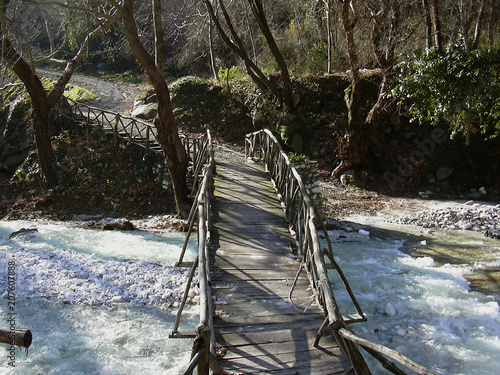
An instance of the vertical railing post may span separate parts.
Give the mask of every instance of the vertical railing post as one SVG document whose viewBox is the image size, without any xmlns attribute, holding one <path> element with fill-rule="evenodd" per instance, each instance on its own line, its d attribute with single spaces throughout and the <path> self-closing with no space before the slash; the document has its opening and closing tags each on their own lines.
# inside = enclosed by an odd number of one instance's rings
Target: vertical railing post
<svg viewBox="0 0 500 375">
<path fill-rule="evenodd" d="M 210 327 L 206 326 L 199 326 L 198 329 L 198 338 L 200 341 L 200 349 L 203 350 L 204 354 L 201 358 L 199 363 L 197 367 L 197 375 L 209 375 L 210 371 L 210 339 L 211 331 Z"/>
<path fill-rule="evenodd" d="M 118 124 L 120 120 L 120 114 L 117 114 L 116 117 L 113 132 L 114 130 L 114 139 L 115 147 L 117 146 L 118 142 L 119 133 L 118 130 Z"/>
</svg>

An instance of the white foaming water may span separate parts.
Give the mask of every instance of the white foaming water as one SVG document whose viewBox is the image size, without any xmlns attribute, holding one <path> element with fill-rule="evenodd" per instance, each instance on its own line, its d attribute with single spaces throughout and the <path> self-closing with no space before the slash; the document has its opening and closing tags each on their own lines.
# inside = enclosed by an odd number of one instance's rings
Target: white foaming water
<svg viewBox="0 0 500 375">
<path fill-rule="evenodd" d="M 185 237 L 183 233 L 172 231 L 163 231 L 156 233 L 144 231 L 108 231 L 84 229 L 76 225 L 71 226 L 71 223 L 16 221 L 6 221 L 0 223 L 0 246 L 2 239 L 8 239 L 10 234 L 23 228 L 36 228 L 38 231 L 37 235 L 29 236 L 20 236 L 14 239 L 14 243 L 34 249 L 52 250 L 57 249 L 71 249 L 79 252 L 99 255 L 107 257 L 134 260 L 146 260 L 166 265 L 173 265 L 178 259 Z M 195 245 L 192 244 L 186 257 L 187 261 L 194 260 L 195 256 L 193 250 Z"/>
<path fill-rule="evenodd" d="M 14 261 L 16 269 L 15 308 L 18 329 L 30 329 L 33 333 L 33 342 L 27 357 L 21 349 L 16 350 L 15 368 L 9 366 L 6 352 L 0 363 L 0 374 L 129 374 L 135 373 L 154 374 L 176 374 L 189 361 L 191 340 L 168 339 L 168 334 L 174 324 L 177 302 L 183 290 L 188 271 L 170 267 L 177 259 L 181 251 L 184 234 L 175 232 L 163 231 L 155 234 L 144 231 L 124 232 L 111 232 L 71 227 L 66 223 L 13 221 L 0 223 L 0 280 L 1 291 L 0 308 L 1 326 L 8 326 L 7 274 L 8 262 Z M 184 328 L 196 326 L 198 317 L 188 310 L 182 322 Z M 38 232 L 8 238 L 11 233 L 22 228 L 37 228 Z M 195 242 L 188 247 L 186 259 L 191 261 L 195 256 Z"/>
<path fill-rule="evenodd" d="M 470 271 L 473 266 L 436 266 L 430 257 L 414 258 L 398 250 L 402 244 L 397 241 L 385 241 L 354 235 L 346 241 L 334 241 L 335 254 L 363 310 L 368 315 L 368 322 L 354 324 L 350 327 L 363 337 L 376 341 L 398 351 L 439 374 L 464 374 L 487 375 L 498 374 L 500 367 L 500 309 L 493 297 L 470 291 L 464 275 Z M 345 291 L 335 290 L 336 296 L 344 315 L 353 311 Z M 375 374 L 386 374 L 377 361 L 369 359 Z M 332 272 L 330 277 L 340 286 L 339 278 Z"/>
</svg>

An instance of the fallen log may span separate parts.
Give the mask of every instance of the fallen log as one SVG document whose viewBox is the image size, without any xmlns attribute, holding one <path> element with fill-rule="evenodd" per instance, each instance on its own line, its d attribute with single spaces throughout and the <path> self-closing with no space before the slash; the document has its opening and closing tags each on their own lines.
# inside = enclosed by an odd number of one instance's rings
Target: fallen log
<svg viewBox="0 0 500 375">
<path fill-rule="evenodd" d="M 0 327 L 0 343 L 3 343 L 27 348 L 31 345 L 32 341 L 32 334 L 30 330 L 11 330 L 6 328 Z"/>
</svg>

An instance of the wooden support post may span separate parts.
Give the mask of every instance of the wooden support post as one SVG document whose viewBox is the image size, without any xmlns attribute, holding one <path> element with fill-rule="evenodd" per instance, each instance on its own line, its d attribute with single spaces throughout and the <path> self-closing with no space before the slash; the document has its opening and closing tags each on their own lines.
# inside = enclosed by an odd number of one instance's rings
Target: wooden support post
<svg viewBox="0 0 500 375">
<path fill-rule="evenodd" d="M 115 147 L 117 147 L 118 143 L 119 134 L 118 129 L 118 125 L 120 120 L 120 116 L 121 115 L 117 114 L 115 119 L 114 130 L 113 128 L 114 135 L 114 139 Z"/>
<path fill-rule="evenodd" d="M 210 327 L 206 326 L 200 326 L 198 331 L 200 340 L 201 349 L 204 351 L 205 355 L 201 358 L 197 368 L 198 375 L 208 375 L 210 370 L 210 359 L 209 355 L 210 351 L 210 338 L 211 332 Z"/>
<path fill-rule="evenodd" d="M 3 343 L 23 347 L 27 348 L 31 345 L 32 341 L 32 334 L 30 330 L 16 330 L 12 331 L 6 328 L 0 327 L 0 342 Z"/>
</svg>

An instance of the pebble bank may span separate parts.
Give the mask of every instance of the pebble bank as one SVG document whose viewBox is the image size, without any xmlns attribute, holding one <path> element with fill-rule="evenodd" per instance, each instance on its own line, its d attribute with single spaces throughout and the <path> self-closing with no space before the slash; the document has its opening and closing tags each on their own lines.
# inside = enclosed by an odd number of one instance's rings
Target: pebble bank
<svg viewBox="0 0 500 375">
<path fill-rule="evenodd" d="M 489 236 L 497 238 L 500 234 L 500 204 L 493 205 L 474 203 L 469 201 L 461 207 L 451 207 L 429 211 L 423 211 L 401 217 L 396 220 L 396 223 L 417 225 L 426 228 L 461 230 L 469 230 L 483 232 Z"/>
</svg>

